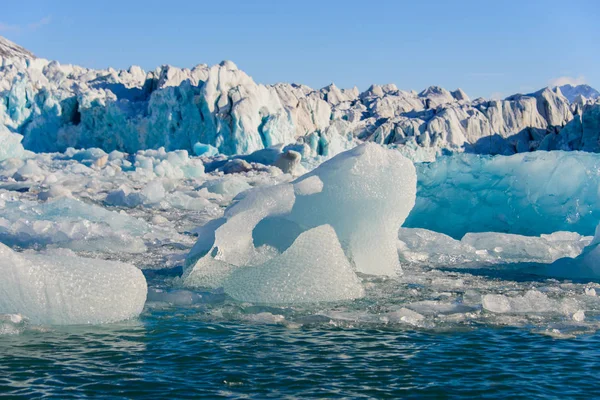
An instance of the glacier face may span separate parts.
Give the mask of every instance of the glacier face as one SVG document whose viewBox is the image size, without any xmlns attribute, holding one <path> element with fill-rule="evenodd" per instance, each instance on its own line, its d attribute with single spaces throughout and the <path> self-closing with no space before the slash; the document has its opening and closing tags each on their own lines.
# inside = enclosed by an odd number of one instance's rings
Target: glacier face
<svg viewBox="0 0 600 400">
<path fill-rule="evenodd" d="M 580 110 L 563 96 L 559 89 L 546 89 L 527 95 L 517 95 L 501 100 L 470 99 L 462 90 L 450 91 L 435 86 L 418 93 L 399 90 L 395 85 L 374 85 L 361 94 L 357 89 L 339 89 L 333 84 L 317 91 L 303 85 L 281 83 L 273 85 L 259 85 L 230 61 L 210 67 L 202 64 L 190 69 L 163 66 L 147 73 L 135 65 L 127 70 L 96 70 L 26 57 L 9 57 L 0 61 L 0 124 L 24 136 L 23 143 L 26 149 L 38 152 L 63 151 L 69 147 L 85 148 L 98 147 L 108 152 L 118 150 L 133 153 L 139 150 L 164 147 L 168 150 L 209 151 L 213 148 L 224 154 L 246 154 L 278 144 L 304 146 L 310 156 L 321 155 L 332 156 L 363 141 L 428 149 L 473 152 L 487 154 L 510 154 L 554 146 L 559 149 L 567 145 L 549 143 L 548 135 L 556 135 Z"/>
</svg>

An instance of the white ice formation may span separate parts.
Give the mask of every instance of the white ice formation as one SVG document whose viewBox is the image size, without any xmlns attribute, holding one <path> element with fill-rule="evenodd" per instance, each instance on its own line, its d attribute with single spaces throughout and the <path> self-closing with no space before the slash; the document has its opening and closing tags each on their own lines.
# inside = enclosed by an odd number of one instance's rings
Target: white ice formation
<svg viewBox="0 0 600 400">
<path fill-rule="evenodd" d="M 258 84 L 232 62 L 226 61 L 211 67 L 201 64 L 191 69 L 162 66 L 149 73 L 134 65 L 127 70 L 95 70 L 32 57 L 12 50 L 15 46 L 0 43 L 0 112 L 0 124 L 22 135 L 25 148 L 34 151 L 63 151 L 69 147 L 85 148 L 98 147 L 108 152 L 116 150 L 129 152 L 164 147 L 168 150 L 183 149 L 201 155 L 214 155 L 217 151 L 226 154 L 246 154 L 275 145 L 291 145 L 293 150 L 301 149 L 302 156 L 332 155 L 354 146 L 357 141 L 372 141 L 383 144 L 405 146 L 409 148 L 474 152 L 488 154 L 510 154 L 538 149 L 589 149 L 588 140 L 580 136 L 599 138 L 600 131 L 580 127 L 576 121 L 595 100 L 569 102 L 558 89 L 547 88 L 531 94 L 511 96 L 503 100 L 470 99 L 461 89 L 451 92 L 434 85 L 419 93 L 400 90 L 394 85 L 374 85 L 362 93 L 355 89 L 341 89 L 332 84 L 317 91 L 303 85 L 281 83 L 270 85 Z M 555 140 L 563 128 L 573 120 L 567 139 Z"/>
<path fill-rule="evenodd" d="M 415 170 L 411 162 L 395 151 L 373 144 L 364 144 L 333 158 L 294 182 L 246 192 L 245 196 L 226 211 L 224 218 L 207 224 L 198 231 L 199 239 L 189 255 L 185 283 L 189 286 L 224 286 L 226 291 L 235 297 L 262 302 L 277 301 L 281 302 L 335 300 L 358 297 L 361 292 L 355 273 L 394 276 L 399 268 L 396 246 L 397 232 L 414 203 L 416 184 Z M 332 281 L 345 282 L 339 291 L 331 290 Z M 285 278 L 301 274 L 303 279 Z"/>
<path fill-rule="evenodd" d="M 0 272 L 2 276 L 0 283 L 0 314 L 20 314 L 26 316 L 32 323 L 57 325 L 94 324 L 120 321 L 138 316 L 143 309 L 147 293 L 146 281 L 141 271 L 133 266 L 123 263 L 78 257 L 65 250 L 47 254 L 16 253 L 6 246 L 0 243 Z"/>
</svg>

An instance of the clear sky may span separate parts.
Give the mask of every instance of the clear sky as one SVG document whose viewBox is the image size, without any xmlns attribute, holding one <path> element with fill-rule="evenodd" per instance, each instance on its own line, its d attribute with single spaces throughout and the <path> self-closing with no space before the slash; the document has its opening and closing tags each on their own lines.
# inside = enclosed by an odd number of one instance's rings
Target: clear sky
<svg viewBox="0 0 600 400">
<path fill-rule="evenodd" d="M 472 97 L 506 96 L 516 92 L 530 92 L 554 82 L 585 82 L 600 89 L 600 0 L 445 1 L 431 0 L 420 1 L 246 0 L 209 1 L 201 0 L 28 0 L 6 1 L 1 5 L 0 34 L 45 58 L 97 68 L 111 66 L 123 69 L 135 63 L 147 70 L 163 64 L 191 67 L 199 63 L 215 64 L 225 59 L 231 60 L 260 83 L 295 82 L 318 88 L 333 82 L 340 87 L 358 86 L 362 91 L 373 83 L 396 83 L 399 88 L 421 90 L 430 85 L 438 85 L 450 89 L 461 87 Z"/>
</svg>

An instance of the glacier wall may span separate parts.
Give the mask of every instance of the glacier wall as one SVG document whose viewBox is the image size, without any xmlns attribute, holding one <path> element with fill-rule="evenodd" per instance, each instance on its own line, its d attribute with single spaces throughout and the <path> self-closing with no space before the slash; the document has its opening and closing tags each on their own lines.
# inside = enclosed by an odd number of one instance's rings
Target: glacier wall
<svg viewBox="0 0 600 400">
<path fill-rule="evenodd" d="M 584 99 L 573 105 L 556 89 L 544 89 L 530 95 L 516 95 L 503 100 L 470 99 L 461 89 L 452 92 L 433 86 L 420 93 L 403 91 L 392 85 L 374 85 L 361 94 L 357 88 L 346 90 L 331 85 L 316 91 L 303 85 L 281 83 L 273 85 L 260 85 L 229 61 L 214 66 L 199 65 L 189 70 L 165 65 L 147 73 L 135 65 L 127 70 L 94 70 L 41 59 L 0 58 L 0 125 L 22 135 L 24 148 L 37 152 L 63 151 L 69 147 L 84 148 L 97 147 L 107 151 L 118 150 L 132 153 L 142 149 L 166 148 L 192 150 L 197 143 L 214 146 L 223 154 L 245 154 L 277 144 L 300 144 L 308 146 L 311 155 L 333 155 L 362 141 L 429 149 L 472 152 L 486 154 L 512 154 L 539 149 L 578 149 L 595 151 L 588 138 L 598 137 L 598 113 L 583 113 L 594 104 Z M 566 134 L 559 136 L 565 125 L 570 126 Z M 582 123 L 590 128 L 578 128 Z"/>
</svg>

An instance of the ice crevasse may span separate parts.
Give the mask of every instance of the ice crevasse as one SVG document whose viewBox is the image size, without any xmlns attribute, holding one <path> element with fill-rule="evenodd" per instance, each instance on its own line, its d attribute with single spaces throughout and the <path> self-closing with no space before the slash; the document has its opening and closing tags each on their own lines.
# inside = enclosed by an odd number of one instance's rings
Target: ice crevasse
<svg viewBox="0 0 600 400">
<path fill-rule="evenodd" d="M 396 246 L 398 229 L 414 205 L 416 189 L 416 176 L 413 164 L 399 153 L 368 142 L 335 157 L 293 182 L 245 192 L 243 198 L 226 210 L 225 216 L 200 228 L 198 241 L 188 256 L 188 267 L 184 274 L 184 284 L 194 287 L 224 287 L 226 292 L 236 299 L 244 301 L 287 303 L 342 300 L 361 297 L 364 293 L 356 273 L 394 276 L 400 267 Z"/>
</svg>

